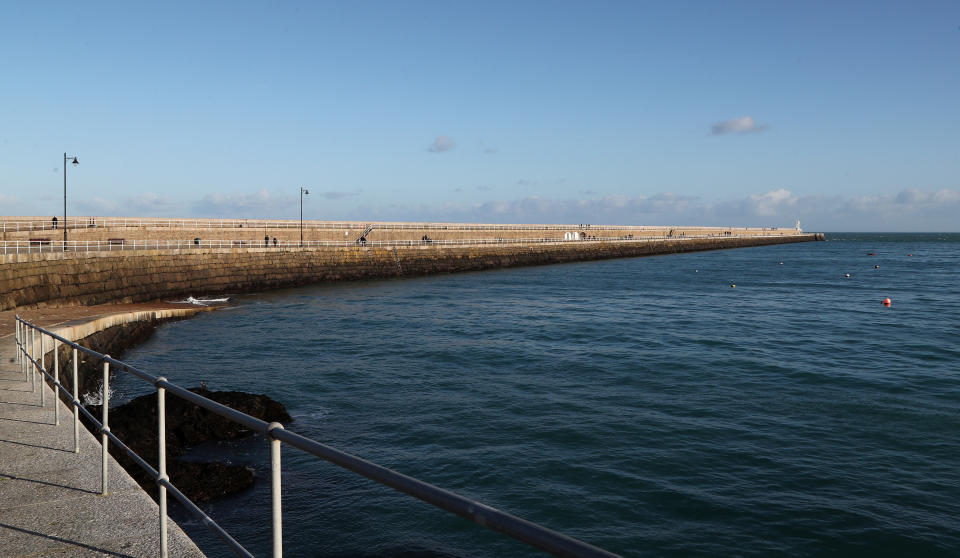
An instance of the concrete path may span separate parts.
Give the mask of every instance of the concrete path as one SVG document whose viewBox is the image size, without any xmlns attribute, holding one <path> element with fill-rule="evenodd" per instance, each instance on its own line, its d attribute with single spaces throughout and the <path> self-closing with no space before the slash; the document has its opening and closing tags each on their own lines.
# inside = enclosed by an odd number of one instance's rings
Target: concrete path
<svg viewBox="0 0 960 558">
<path fill-rule="evenodd" d="M 61 425 L 54 426 L 53 391 L 46 385 L 46 408 L 40 408 L 39 379 L 36 394 L 15 361 L 15 341 L 12 335 L 0 336 L 0 557 L 83 556 L 159 557 L 159 512 L 156 504 L 111 457 L 109 468 L 110 495 L 101 496 L 100 442 L 84 428 L 80 427 L 80 455 L 73 452 L 73 420 L 71 410 L 59 400 Z M 202 553 L 174 522 L 169 521 L 169 552 L 171 557 L 203 557 Z"/>
</svg>

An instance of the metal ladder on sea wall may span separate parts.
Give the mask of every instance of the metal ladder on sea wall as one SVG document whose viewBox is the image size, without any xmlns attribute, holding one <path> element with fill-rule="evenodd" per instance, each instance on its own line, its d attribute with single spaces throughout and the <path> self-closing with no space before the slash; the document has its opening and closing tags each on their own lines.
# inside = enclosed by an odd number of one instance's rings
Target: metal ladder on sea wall
<svg viewBox="0 0 960 558">
<path fill-rule="evenodd" d="M 403 275 L 403 272 L 398 252 L 396 246 L 395 247 L 394 245 L 393 250 L 395 257 L 398 273 L 398 275 Z"/>
</svg>

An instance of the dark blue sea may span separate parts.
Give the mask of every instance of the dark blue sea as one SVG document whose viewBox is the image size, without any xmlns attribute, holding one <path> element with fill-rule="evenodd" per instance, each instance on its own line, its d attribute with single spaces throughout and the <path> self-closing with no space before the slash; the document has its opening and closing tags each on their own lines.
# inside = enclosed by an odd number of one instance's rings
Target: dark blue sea
<svg viewBox="0 0 960 558">
<path fill-rule="evenodd" d="M 823 242 L 314 286 L 236 297 L 232 307 L 161 327 L 149 342 L 128 352 L 124 360 L 183 385 L 264 393 L 284 403 L 294 418 L 288 429 L 626 556 L 960 556 L 960 234 L 828 234 Z M 540 556 L 527 546 L 287 447 L 283 455 L 285 553 L 289 556 L 442 556 L 471 557 Z M 193 457 L 215 456 L 256 469 L 256 487 L 204 508 L 259 557 L 270 554 L 268 448 L 263 438 L 197 448 Z M 209 557 L 233 555 L 194 520 L 177 516 Z M 130 381 L 117 384 L 128 397 L 147 391 Z"/>
</svg>

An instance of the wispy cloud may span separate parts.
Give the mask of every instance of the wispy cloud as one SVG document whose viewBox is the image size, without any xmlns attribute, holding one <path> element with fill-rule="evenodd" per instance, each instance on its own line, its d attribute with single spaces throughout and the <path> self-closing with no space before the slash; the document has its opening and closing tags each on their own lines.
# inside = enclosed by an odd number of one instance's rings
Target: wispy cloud
<svg viewBox="0 0 960 558">
<path fill-rule="evenodd" d="M 346 199 L 358 196 L 362 193 L 362 190 L 356 190 L 354 191 L 331 191 L 317 192 L 317 196 L 318 195 L 326 199 L 333 200 L 337 200 Z"/>
<path fill-rule="evenodd" d="M 435 153 L 440 153 L 452 150 L 457 146 L 452 137 L 441 135 L 436 137 L 432 144 L 428 147 L 427 151 Z"/>
<path fill-rule="evenodd" d="M 807 230 L 828 231 L 957 231 L 956 215 L 960 213 L 960 190 L 927 191 L 910 189 L 891 195 L 853 197 L 812 195 L 798 196 L 785 189 L 775 189 L 737 199 L 714 200 L 668 192 L 647 196 L 599 196 L 575 199 L 558 199 L 533 196 L 511 200 L 494 200 L 481 203 L 403 206 L 382 211 L 378 208 L 363 209 L 374 214 L 371 218 L 387 220 L 441 220 L 471 222 L 515 223 L 590 223 L 648 225 L 687 225 L 792 227 L 796 219 L 800 219 Z"/>
<path fill-rule="evenodd" d="M 205 215 L 211 217 L 252 217 L 265 216 L 274 217 L 293 214 L 299 206 L 298 197 L 285 195 L 279 196 L 271 194 L 266 188 L 262 188 L 253 194 L 235 193 L 224 194 L 220 193 L 209 194 L 192 204 L 192 214 L 197 215 Z"/>
<path fill-rule="evenodd" d="M 745 116 L 715 123 L 711 127 L 711 135 L 743 134 L 760 132 L 768 129 L 768 125 L 758 125 L 752 116 Z"/>
<path fill-rule="evenodd" d="M 537 184 L 537 181 L 533 180 L 523 179 L 521 179 L 517 181 L 517 185 L 524 186 L 532 186 Z"/>
<path fill-rule="evenodd" d="M 351 214 L 345 218 L 365 220 L 490 222 L 495 223 L 588 223 L 602 224 L 744 226 L 792 227 L 796 219 L 800 219 L 805 229 L 817 231 L 958 231 L 956 215 L 960 214 L 960 189 L 927 190 L 908 188 L 895 193 L 863 196 L 821 195 L 797 195 L 784 188 L 774 188 L 767 191 L 735 198 L 711 199 L 668 192 L 646 195 L 602 195 L 592 190 L 581 190 L 576 198 L 562 199 L 536 196 L 479 202 L 362 205 L 355 201 L 341 210 Z M 75 214 L 83 215 L 165 217 L 225 217 L 275 219 L 297 218 L 299 201 L 295 195 L 274 195 L 264 188 L 252 193 L 210 194 L 195 200 L 173 200 L 151 193 L 125 198 L 90 198 L 76 201 Z M 0 193 L 0 213 L 24 214 L 25 203 L 30 199 Z M 358 192 L 320 192 L 311 196 L 326 199 L 351 199 L 358 196 Z M 305 210 L 310 211 L 312 203 L 305 197 Z M 487 191 L 485 186 L 475 186 L 474 190 Z"/>
<path fill-rule="evenodd" d="M 490 186 L 486 185 L 478 185 L 480 186 L 476 186 L 476 190 L 481 191 L 490 191 L 494 189 Z"/>
<path fill-rule="evenodd" d="M 134 216 L 155 217 L 176 215 L 185 211 L 183 205 L 174 201 L 169 198 L 152 193 L 143 193 L 138 195 L 129 197 L 104 199 L 99 197 L 83 198 L 76 202 L 77 211 L 84 215 L 109 216 Z"/>
</svg>

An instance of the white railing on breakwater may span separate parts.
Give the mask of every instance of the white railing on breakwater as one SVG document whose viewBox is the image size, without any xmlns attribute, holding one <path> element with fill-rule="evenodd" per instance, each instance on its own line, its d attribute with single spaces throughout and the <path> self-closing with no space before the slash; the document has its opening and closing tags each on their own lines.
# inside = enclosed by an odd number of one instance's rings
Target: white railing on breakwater
<svg viewBox="0 0 960 558">
<path fill-rule="evenodd" d="M 0 232 L 38 231 L 52 231 L 65 229 L 112 228 L 224 229 L 294 229 L 298 228 L 311 229 L 361 230 L 370 225 L 377 229 L 391 230 L 506 231 L 536 231 L 541 230 L 564 231 L 615 230 L 645 231 L 674 229 L 729 231 L 796 231 L 792 229 L 762 227 L 719 227 L 667 225 L 661 226 L 562 224 L 480 224 L 349 221 L 334 222 L 303 220 L 207 219 L 122 218 L 96 217 L 77 217 L 66 220 L 40 219 L 14 219 L 0 220 Z"/>
<path fill-rule="evenodd" d="M 493 245 L 540 244 L 578 244 L 586 242 L 653 242 L 713 239 L 748 238 L 780 238 L 780 236 L 765 234 L 704 234 L 700 235 L 659 236 L 642 236 L 626 235 L 605 237 L 601 236 L 585 236 L 579 239 L 547 238 L 448 239 L 364 241 L 293 241 L 233 240 L 229 239 L 211 240 L 196 239 L 190 240 L 126 240 L 122 239 L 79 241 L 38 240 L 16 241 L 0 241 L 0 254 L 19 254 L 64 252 L 73 253 L 115 251 L 146 250 L 250 249 L 344 248 L 349 247 L 386 248 L 423 246 L 448 247 Z M 791 234 L 782 236 L 798 236 Z"/>
<path fill-rule="evenodd" d="M 152 375 L 111 357 L 91 350 L 22 319 L 17 315 L 15 334 L 17 359 L 25 381 L 31 381 L 33 392 L 39 387 L 41 408 L 46 406 L 46 385 L 49 380 L 53 391 L 54 427 L 60 424 L 58 397 L 65 397 L 73 411 L 74 452 L 79 453 L 79 417 L 81 413 L 92 422 L 101 438 L 101 494 L 108 497 L 108 446 L 112 442 L 153 478 L 158 487 L 160 557 L 167 558 L 167 498 L 168 492 L 240 556 L 254 556 L 173 485 L 166 474 L 166 412 L 165 400 L 168 393 L 265 436 L 270 444 L 272 557 L 282 558 L 281 442 L 288 445 L 474 522 L 557 556 L 615 558 L 615 554 L 467 498 L 286 430 L 280 423 L 268 423 L 199 395 L 168 381 L 165 377 Z M 157 398 L 158 467 L 154 468 L 112 433 L 109 427 L 109 386 L 111 366 L 114 371 L 124 371 L 155 386 Z M 100 421 L 78 400 L 78 351 L 103 361 L 102 408 Z M 72 393 L 59 382 L 59 344 L 71 347 Z M 47 349 L 53 353 L 53 371 L 47 370 Z M 36 337 L 39 333 L 39 351 Z"/>
</svg>

